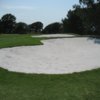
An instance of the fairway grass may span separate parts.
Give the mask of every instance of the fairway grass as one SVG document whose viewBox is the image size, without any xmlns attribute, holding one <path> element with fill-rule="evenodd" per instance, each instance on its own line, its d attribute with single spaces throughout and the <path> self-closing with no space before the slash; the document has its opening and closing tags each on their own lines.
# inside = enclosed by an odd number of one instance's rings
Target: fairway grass
<svg viewBox="0 0 100 100">
<path fill-rule="evenodd" d="M 31 45 L 29 46 L 34 45 L 42 45 L 41 40 L 40 42 L 41 38 L 32 38 L 31 35 L 25 34 L 21 35 L 15 34 L 3 34 L 1 35 L 0 36 L 0 48 L 14 47 L 19 46 L 26 46 Z"/>
<path fill-rule="evenodd" d="M 89 71 L 78 73 L 70 74 L 56 75 L 52 75 L 34 74 L 24 74 L 20 73 L 10 72 L 4 69 L 0 68 L 0 100 L 100 100 L 100 69 Z M 0 48 L 3 48 L 17 46 L 34 45 L 38 45 L 42 44 L 40 40 L 42 39 L 40 38 L 31 38 L 30 35 L 0 35 Z"/>
<path fill-rule="evenodd" d="M 0 69 L 0 100 L 100 100 L 100 69 L 79 73 L 64 75 L 44 75 L 42 74 L 38 75 L 34 74 L 22 74 L 11 72 L 6 71 L 8 70 Z"/>
</svg>

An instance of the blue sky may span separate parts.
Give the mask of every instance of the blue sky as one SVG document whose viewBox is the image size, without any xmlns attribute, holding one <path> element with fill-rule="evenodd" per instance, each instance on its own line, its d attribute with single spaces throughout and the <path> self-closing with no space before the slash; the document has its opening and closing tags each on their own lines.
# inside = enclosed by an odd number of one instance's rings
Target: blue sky
<svg viewBox="0 0 100 100">
<path fill-rule="evenodd" d="M 17 20 L 17 22 L 24 22 L 28 24 L 30 24 L 34 22 L 39 21 L 43 22 L 45 26 L 48 24 L 52 23 L 53 22 L 60 22 L 62 18 L 64 18 L 66 16 L 69 9 L 72 9 L 72 5 L 77 4 L 78 4 L 78 1 L 80 0 L 0 0 L 0 19 L 4 14 L 9 13 L 10 13 L 16 16 Z"/>
</svg>

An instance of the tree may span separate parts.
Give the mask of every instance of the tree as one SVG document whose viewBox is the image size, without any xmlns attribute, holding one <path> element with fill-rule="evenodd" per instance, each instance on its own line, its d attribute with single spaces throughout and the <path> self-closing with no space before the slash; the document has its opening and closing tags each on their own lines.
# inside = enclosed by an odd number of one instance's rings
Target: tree
<svg viewBox="0 0 100 100">
<path fill-rule="evenodd" d="M 82 8 L 81 11 L 81 12 L 83 16 L 81 16 L 84 24 L 85 29 L 85 33 L 94 34 L 94 35 L 99 34 L 100 36 L 100 0 L 80 0 L 81 4 L 83 3 L 83 4 L 88 6 L 86 8 Z"/>
<path fill-rule="evenodd" d="M 95 5 L 97 6 L 96 7 L 94 12 L 93 15 L 92 19 L 95 27 L 95 34 L 96 34 L 100 36 L 100 3 L 99 3 Z"/>
<path fill-rule="evenodd" d="M 74 9 L 69 11 L 67 15 L 67 17 L 62 20 L 63 24 L 63 28 L 64 32 L 71 32 L 80 34 L 85 35 L 100 35 L 100 0 L 79 0 L 82 5 L 85 5 L 85 7 L 81 7 L 78 5 L 74 5 L 73 7 Z"/>
<path fill-rule="evenodd" d="M 73 33 L 78 33 L 82 34 L 83 30 L 83 26 L 82 21 L 78 15 L 77 12 L 77 10 L 73 10 L 73 11 L 70 10 L 67 15 L 67 18 L 66 18 L 62 20 L 63 24 L 64 32 Z"/>
<path fill-rule="evenodd" d="M 62 19 L 63 27 L 63 32 L 66 33 L 67 33 L 69 28 L 68 27 L 68 20 L 69 19 L 66 18 Z"/>
<path fill-rule="evenodd" d="M 43 28 L 43 23 L 41 22 L 34 22 L 36 23 L 31 23 L 33 24 L 29 25 L 30 30 L 34 32 L 41 32 Z"/>
<path fill-rule="evenodd" d="M 76 10 L 81 8 L 81 6 L 76 4 L 74 6 L 73 4 L 73 9 Z"/>
<path fill-rule="evenodd" d="M 16 22 L 16 17 L 14 15 L 10 14 L 5 14 L 1 19 L 2 28 L 2 32 L 5 33 L 12 33 L 14 30 Z"/>
<path fill-rule="evenodd" d="M 86 5 L 88 7 L 92 7 L 94 3 L 95 0 L 79 0 L 80 4 Z"/>
<path fill-rule="evenodd" d="M 62 25 L 60 24 L 62 23 L 56 22 L 54 23 L 52 23 L 48 25 L 44 28 L 43 33 L 57 33 L 61 32 Z"/>
<path fill-rule="evenodd" d="M 22 34 L 26 34 L 28 31 L 28 25 L 26 23 L 20 22 L 18 23 L 16 23 L 15 32 L 15 33 Z"/>
<path fill-rule="evenodd" d="M 0 22 L 0 33 L 2 33 L 2 28 L 1 19 Z"/>
</svg>

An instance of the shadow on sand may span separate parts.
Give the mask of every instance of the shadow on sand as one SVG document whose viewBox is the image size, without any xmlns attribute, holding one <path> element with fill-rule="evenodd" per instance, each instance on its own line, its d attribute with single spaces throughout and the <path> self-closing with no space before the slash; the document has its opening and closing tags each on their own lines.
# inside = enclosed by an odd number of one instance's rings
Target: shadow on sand
<svg viewBox="0 0 100 100">
<path fill-rule="evenodd" d="M 92 40 L 95 44 L 100 44 L 100 38 L 94 37 L 89 37 L 88 40 Z"/>
</svg>

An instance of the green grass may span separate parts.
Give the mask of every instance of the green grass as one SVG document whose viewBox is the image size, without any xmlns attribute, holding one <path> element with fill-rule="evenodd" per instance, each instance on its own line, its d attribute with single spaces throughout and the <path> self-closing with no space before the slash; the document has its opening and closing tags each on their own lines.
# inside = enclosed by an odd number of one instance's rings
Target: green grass
<svg viewBox="0 0 100 100">
<path fill-rule="evenodd" d="M 0 100 L 100 100 L 100 69 L 79 73 L 70 74 L 60 75 L 47 75 L 39 74 L 41 75 L 35 74 L 25 74 L 10 72 L 1 68 L 0 69 Z M 0 35 L 0 48 L 11 47 L 15 46 L 34 45 L 38 45 L 42 44 L 41 41 L 42 38 L 31 38 L 30 35 Z"/>
<path fill-rule="evenodd" d="M 16 34 L 18 35 L 14 34 L 15 35 L 11 34 L 3 34 L 1 35 L 0 36 L 0 48 L 13 47 L 18 46 L 22 46 L 35 45 L 41 45 L 42 44 L 40 40 L 42 39 L 40 38 L 32 38 L 31 35 L 24 35 L 26 34 L 22 35 L 20 35 Z"/>
<path fill-rule="evenodd" d="M 41 75 L 29 74 L 23 74 L 11 72 L 6 71 L 8 70 L 0 69 L 0 100 L 100 100 L 100 69 L 96 70 L 79 73 L 72 74 L 66 75 L 45 75 L 39 74 Z"/>
</svg>

